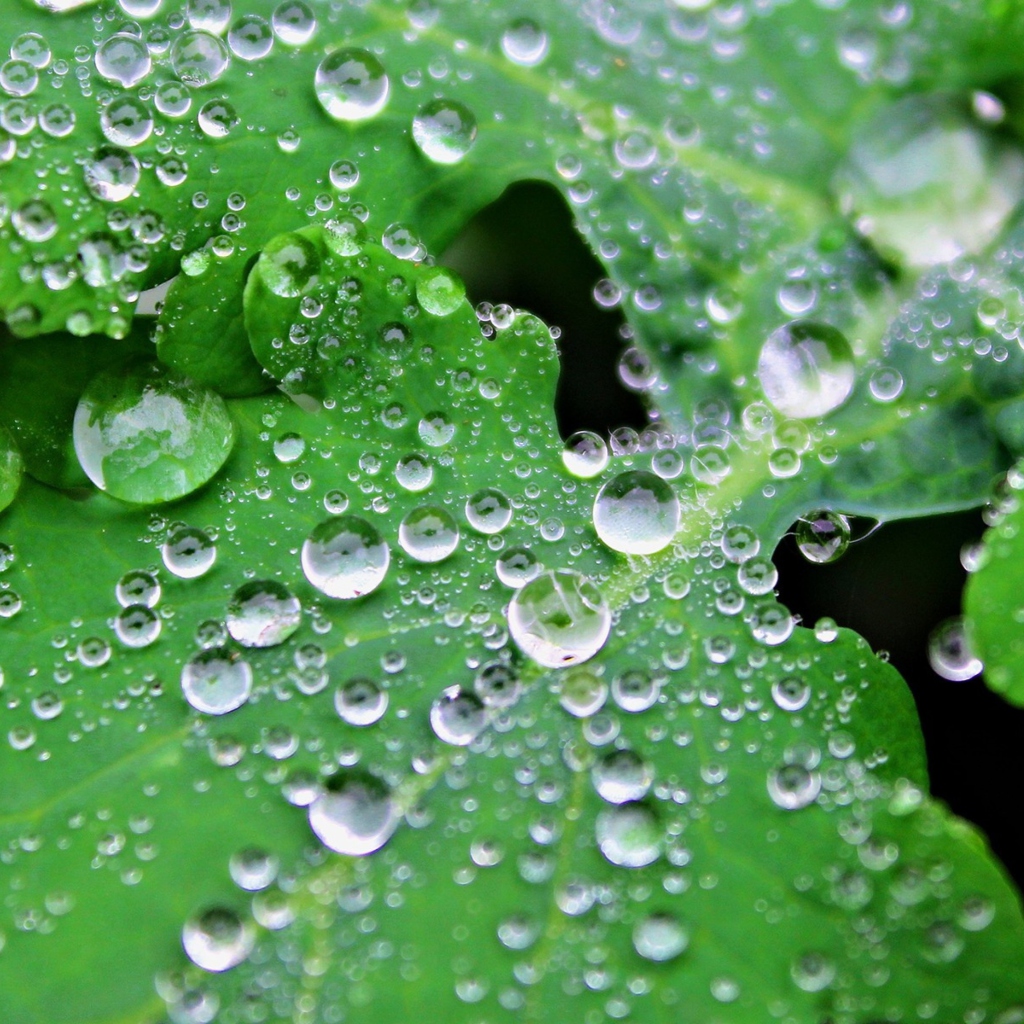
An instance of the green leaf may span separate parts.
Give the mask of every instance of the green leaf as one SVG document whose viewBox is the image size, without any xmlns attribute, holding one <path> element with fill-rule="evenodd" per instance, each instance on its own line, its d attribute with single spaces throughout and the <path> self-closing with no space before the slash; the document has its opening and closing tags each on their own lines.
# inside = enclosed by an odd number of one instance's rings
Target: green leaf
<svg viewBox="0 0 1024 1024">
<path fill-rule="evenodd" d="M 522 312 L 483 332 L 467 303 L 437 316 L 436 268 L 401 260 L 373 245 L 344 258 L 317 249 L 315 231 L 303 235 L 321 263 L 305 297 L 272 294 L 264 267 L 250 275 L 246 312 L 271 341 L 254 346 L 297 391 L 230 402 L 239 442 L 216 484 L 182 499 L 168 516 L 125 507 L 99 492 L 77 502 L 31 482 L 0 524 L 15 561 L 4 573 L 3 647 L 8 743 L 0 749 L 0 772 L 13 781 L 0 800 L 0 831 L 12 893 L 0 981 L 12 1024 L 48 1019 L 151 1022 L 219 1004 L 222 1020 L 356 1011 L 368 1020 L 392 1020 L 415 1004 L 453 1021 L 539 1019 L 627 1006 L 666 1022 L 691 1005 L 700 1016 L 754 1022 L 782 1006 L 795 1021 L 870 1020 L 880 1004 L 906 1014 L 929 999 L 942 1019 L 958 1019 L 979 1003 L 995 1016 L 1021 1000 L 1024 928 L 1016 898 L 975 834 L 927 798 L 923 749 L 910 695 L 897 674 L 852 634 L 794 630 L 789 614 L 739 571 L 758 551 L 756 535 L 723 537 L 692 480 L 677 480 L 683 516 L 679 543 L 643 559 L 610 552 L 595 536 L 590 510 L 608 478 L 647 466 L 647 456 L 618 457 L 599 478 L 576 480 L 564 469 L 552 411 L 558 364 L 549 331 Z M 587 574 L 615 616 L 609 642 L 581 668 L 548 670 L 522 653 L 536 647 L 504 611 L 513 591 L 501 582 L 516 548 L 529 548 L 545 567 Z M 357 600 L 331 600 L 312 585 L 305 539 L 340 511 L 369 521 L 391 547 L 391 564 L 377 588 Z M 369 772 L 403 820 L 389 843 L 368 857 L 338 856 L 314 843 L 304 804 Z M 218 976 L 191 968 L 179 945 L 181 929 L 211 907 L 226 909 L 260 933 L 248 963 Z M 190 710 L 179 682 L 202 645 L 252 670 L 252 692 L 239 710 L 214 716 Z M 305 610 L 297 633 L 279 630 L 271 647 L 231 619 L 258 580 L 288 588 Z M 410 513 L 425 506 L 449 513 L 461 531 L 457 549 L 439 562 L 420 562 L 407 532 Z M 206 573 L 182 579 L 162 567 L 161 547 L 185 523 L 214 537 L 218 556 Z M 156 601 L 159 636 L 143 647 L 115 595 L 124 573 L 143 569 L 159 577 L 161 593 L 121 582 L 122 600 Z M 363 678 L 388 694 L 387 712 L 368 727 L 338 717 L 336 689 Z M 261 848 L 282 864 L 277 886 L 253 896 L 230 882 L 231 856 Z M 475 529 L 467 501 L 482 489 L 508 497 L 512 520 L 496 533 Z M 580 686 L 601 692 L 608 705 L 578 720 Z M 664 964 L 647 959 L 665 936 L 687 948 Z M 547 619 L 556 639 L 574 623 Z M 303 344 L 274 347 L 301 327 Z"/>
</svg>

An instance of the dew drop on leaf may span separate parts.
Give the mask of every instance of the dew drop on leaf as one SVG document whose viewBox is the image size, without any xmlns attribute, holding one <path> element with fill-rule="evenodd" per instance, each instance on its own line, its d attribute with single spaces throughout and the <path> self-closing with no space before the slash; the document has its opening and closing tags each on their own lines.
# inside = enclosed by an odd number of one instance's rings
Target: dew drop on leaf
<svg viewBox="0 0 1024 1024">
<path fill-rule="evenodd" d="M 251 848 L 246 848 L 232 855 L 229 862 L 229 871 L 232 879 L 241 889 L 254 892 L 266 889 L 276 878 L 280 864 L 278 858 L 264 850 Z"/>
<path fill-rule="evenodd" d="M 584 718 L 594 715 L 601 710 L 607 699 L 609 690 L 608 686 L 600 677 L 586 669 L 579 669 L 562 676 L 559 694 L 559 701 L 564 710 L 575 717 Z"/>
<path fill-rule="evenodd" d="M 543 573 L 521 587 L 513 597 L 508 610 L 508 624 L 513 639 L 524 653 L 542 666 L 550 668 L 568 667 L 590 659 L 604 646 L 611 628 L 611 611 L 596 585 L 579 573 L 564 569 Z"/>
<path fill-rule="evenodd" d="M 495 565 L 495 572 L 501 582 L 506 586 L 513 588 L 519 588 L 538 576 L 544 568 L 536 556 L 530 549 L 522 547 L 508 548 L 497 559 Z"/>
<path fill-rule="evenodd" d="M 503 492 L 493 488 L 484 488 L 474 493 L 466 502 L 465 513 L 470 526 L 475 530 L 484 534 L 498 534 L 508 526 L 512 518 L 512 508 L 510 500 Z"/>
<path fill-rule="evenodd" d="M 530 67 L 539 64 L 547 54 L 549 46 L 548 36 L 537 23 L 527 18 L 520 18 L 510 23 L 503 33 L 501 39 L 502 52 L 510 61 L 521 66 Z"/>
<path fill-rule="evenodd" d="M 593 514 L 594 525 L 600 539 L 613 550 L 633 555 L 650 555 L 663 549 L 671 542 L 679 526 L 681 512 L 678 499 L 671 485 L 654 474 L 643 471 L 631 471 L 618 475 L 603 485 L 594 501 Z"/>
<path fill-rule="evenodd" d="M 354 678 L 337 689 L 334 700 L 336 710 L 339 716 L 350 725 L 361 727 L 372 725 L 383 717 L 389 704 L 389 693 L 372 680 L 365 678 Z"/>
<path fill-rule="evenodd" d="M 180 578 L 191 579 L 204 575 L 215 563 L 217 555 L 217 547 L 206 532 L 194 527 L 182 526 L 172 530 L 161 549 L 161 553 L 164 564 L 171 573 Z"/>
<path fill-rule="evenodd" d="M 430 724 L 436 736 L 443 742 L 457 746 L 466 746 L 472 743 L 487 725 L 487 712 L 484 704 L 477 695 L 456 685 L 446 688 L 432 704 L 430 712 Z"/>
<path fill-rule="evenodd" d="M 453 100 L 439 99 L 430 102 L 420 108 L 413 120 L 412 127 L 413 138 L 420 151 L 431 161 L 438 164 L 447 165 L 458 163 L 468 154 L 474 143 L 477 135 L 477 122 L 471 111 L 463 105 Z"/>
<path fill-rule="evenodd" d="M 122 202 L 131 196 L 139 182 L 141 173 L 139 161 L 128 151 L 118 147 L 108 145 L 99 147 L 85 163 L 84 168 L 85 184 L 95 198 L 108 202 Z"/>
<path fill-rule="evenodd" d="M 830 510 L 820 510 L 806 515 L 797 521 L 795 531 L 797 546 L 803 556 L 811 563 L 822 564 L 833 562 L 844 554 L 849 544 L 851 535 L 850 523 L 846 516 Z"/>
<path fill-rule="evenodd" d="M 563 464 L 572 475 L 584 479 L 593 477 L 601 473 L 608 464 L 609 456 L 607 445 L 598 434 L 588 431 L 580 431 L 573 434 L 567 439 L 562 455 Z"/>
<path fill-rule="evenodd" d="M 625 803 L 604 810 L 597 815 L 595 832 L 598 847 L 607 860 L 614 865 L 631 868 L 643 867 L 656 861 L 661 856 L 661 829 L 654 811 L 644 803 Z"/>
<path fill-rule="evenodd" d="M 182 83 L 189 87 L 200 88 L 216 82 L 226 71 L 230 63 L 230 54 L 225 44 L 215 36 L 203 31 L 195 31 L 181 34 L 171 47 L 170 60 L 175 73 Z"/>
<path fill-rule="evenodd" d="M 195 654 L 183 667 L 181 675 L 181 687 L 186 700 L 195 710 L 212 715 L 222 715 L 235 710 L 245 704 L 251 693 L 253 680 L 252 671 L 249 663 L 223 648 L 214 647 Z"/>
<path fill-rule="evenodd" d="M 376 777 L 357 769 L 342 771 L 328 780 L 327 787 L 310 805 L 308 814 L 310 826 L 319 839 L 333 851 L 350 856 L 362 856 L 370 854 L 381 848 L 395 832 L 400 821 L 400 814 L 387 785 Z"/>
<path fill-rule="evenodd" d="M 453 273 L 442 267 L 431 267 L 422 272 L 416 281 L 416 296 L 419 303 L 425 311 L 435 316 L 443 317 L 451 315 L 461 306 L 465 298 L 465 287 L 462 281 Z"/>
<path fill-rule="evenodd" d="M 237 589 L 229 602 L 225 621 L 228 632 L 232 638 L 243 646 L 262 648 L 280 645 L 295 633 L 301 623 L 302 611 L 298 598 L 282 583 L 271 580 L 254 580 L 246 583 Z"/>
<path fill-rule="evenodd" d="M 317 28 L 317 22 L 314 13 L 306 3 L 301 0 L 284 0 L 274 10 L 271 23 L 275 35 L 286 46 L 301 47 L 312 38 Z"/>
<path fill-rule="evenodd" d="M 676 918 L 666 913 L 655 913 L 642 918 L 634 927 L 632 937 L 634 947 L 639 955 L 645 959 L 655 962 L 665 962 L 676 958 L 685 951 L 689 943 L 689 934 Z"/>
<path fill-rule="evenodd" d="M 417 561 L 430 563 L 439 562 L 450 556 L 458 547 L 460 536 L 458 524 L 445 509 L 434 506 L 423 506 L 408 513 L 399 526 L 399 543 L 405 553 Z"/>
<path fill-rule="evenodd" d="M 248 957 L 255 945 L 255 933 L 251 926 L 242 922 L 234 912 L 225 908 L 213 908 L 187 920 L 182 932 L 182 943 L 185 953 L 196 966 L 205 971 L 220 972 L 234 968 Z"/>
<path fill-rule="evenodd" d="M 836 409 L 846 401 L 852 391 L 855 379 L 853 356 L 849 343 L 839 331 L 830 325 L 807 320 L 794 320 L 771 333 L 761 349 L 758 364 L 758 376 L 766 398 L 783 415 L 801 419 L 819 418 Z"/>
<path fill-rule="evenodd" d="M 318 66 L 315 76 L 315 92 L 324 110 L 333 118 L 340 121 L 357 121 L 371 118 L 383 110 L 389 97 L 390 83 L 384 67 L 374 55 L 365 50 L 357 48 L 344 48 L 331 53 Z"/>
<path fill-rule="evenodd" d="M 134 604 L 123 608 L 114 620 L 114 630 L 120 642 L 129 648 L 143 648 L 153 643 L 160 635 L 162 624 L 160 619 L 150 606 L 143 604 Z"/>
<path fill-rule="evenodd" d="M 647 793 L 653 781 L 653 773 L 650 766 L 633 750 L 627 748 L 613 751 L 596 760 L 591 772 L 595 788 L 600 797 L 610 803 L 619 804 L 642 799 Z"/>
<path fill-rule="evenodd" d="M 767 775 L 767 787 L 770 798 L 779 807 L 786 810 L 802 809 L 815 801 L 821 789 L 821 778 L 819 774 L 795 762 L 772 769 Z"/>
<path fill-rule="evenodd" d="M 303 545 L 301 556 L 303 571 L 311 584 L 329 597 L 344 599 L 354 599 L 370 593 L 378 587 L 385 578 L 390 561 L 390 552 L 387 544 L 375 527 L 362 518 L 350 515 L 343 515 L 325 521 L 315 527 Z"/>
<path fill-rule="evenodd" d="M 928 644 L 928 654 L 929 662 L 934 672 L 941 677 L 952 682 L 962 682 L 975 677 L 984 669 L 983 662 L 973 653 L 965 621 L 962 617 L 952 617 L 939 624 L 930 634 Z"/>
<path fill-rule="evenodd" d="M 807 705 L 811 695 L 811 687 L 806 681 L 796 676 L 787 676 L 773 683 L 771 687 L 772 698 L 778 707 L 785 711 L 794 712 L 800 710 Z"/>
<path fill-rule="evenodd" d="M 125 88 L 132 88 L 144 80 L 150 73 L 152 66 L 150 53 L 144 41 L 129 33 L 116 33 L 105 40 L 97 47 L 95 55 L 95 65 L 100 76 Z"/>
</svg>

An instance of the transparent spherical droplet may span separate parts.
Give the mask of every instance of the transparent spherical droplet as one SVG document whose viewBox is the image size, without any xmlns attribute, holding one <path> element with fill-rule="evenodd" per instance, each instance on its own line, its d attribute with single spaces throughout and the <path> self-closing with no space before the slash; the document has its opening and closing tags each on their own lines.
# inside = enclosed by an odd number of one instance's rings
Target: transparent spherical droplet
<svg viewBox="0 0 1024 1024">
<path fill-rule="evenodd" d="M 192 99 L 186 86 L 176 81 L 168 81 L 158 86 L 154 94 L 154 104 L 157 110 L 166 117 L 178 118 L 183 116 L 191 109 Z"/>
<path fill-rule="evenodd" d="M 341 599 L 353 599 L 370 593 L 378 587 L 385 578 L 390 561 L 390 552 L 387 544 L 375 527 L 365 520 L 351 515 L 341 515 L 319 524 L 311 533 L 303 545 L 301 557 L 303 570 L 310 583 L 328 596 Z"/>
<path fill-rule="evenodd" d="M 558 570 L 543 573 L 521 587 L 514 596 L 508 608 L 508 624 L 513 639 L 525 654 L 544 667 L 557 668 L 578 664 L 592 658 L 604 645 L 611 629 L 611 612 L 598 588 L 584 576 L 570 570 Z"/>
<path fill-rule="evenodd" d="M 281 644 L 296 632 L 301 622 L 302 610 L 298 598 L 283 584 L 270 580 L 255 580 L 244 584 L 236 590 L 227 608 L 226 623 L 228 632 L 234 640 L 246 647 L 269 647 Z"/>
<path fill-rule="evenodd" d="M 51 691 L 46 691 L 34 697 L 31 703 L 32 711 L 36 718 L 42 721 L 49 721 L 59 717 L 63 710 L 64 706 L 63 700 Z"/>
<path fill-rule="evenodd" d="M 633 555 L 649 555 L 661 550 L 671 542 L 679 526 L 681 512 L 678 499 L 671 485 L 654 474 L 643 471 L 631 471 L 618 475 L 603 485 L 594 502 L 593 513 L 594 526 L 601 540 L 614 550 Z"/>
<path fill-rule="evenodd" d="M 197 115 L 197 121 L 202 132 L 211 138 L 220 139 L 225 137 L 240 123 L 240 119 L 233 105 L 226 100 L 214 99 L 203 104 L 200 108 Z"/>
<path fill-rule="evenodd" d="M 521 66 L 530 67 L 539 64 L 547 54 L 549 46 L 549 40 L 546 32 L 535 22 L 527 18 L 521 18 L 510 23 L 503 33 L 501 39 L 502 52 L 511 61 Z"/>
<path fill-rule="evenodd" d="M 162 623 L 156 613 L 144 603 L 124 607 L 114 620 L 114 631 L 121 643 L 130 648 L 141 648 L 152 644 L 160 635 Z"/>
<path fill-rule="evenodd" d="M 85 185 L 93 196 L 105 202 L 120 202 L 130 198 L 139 182 L 141 170 L 138 160 L 126 150 L 113 146 L 100 146 L 84 164 Z"/>
<path fill-rule="evenodd" d="M 113 99 L 101 112 L 101 127 L 105 137 L 116 146 L 137 146 L 146 141 L 151 135 L 154 124 L 152 115 L 144 103 L 131 96 L 123 96 Z"/>
<path fill-rule="evenodd" d="M 543 571 L 543 566 L 531 549 L 518 547 L 508 549 L 500 555 L 495 564 L 495 571 L 498 578 L 506 587 L 518 588 L 535 578 Z"/>
<path fill-rule="evenodd" d="M 797 546 L 803 556 L 812 563 L 823 564 L 835 561 L 845 552 L 850 542 L 851 530 L 849 520 L 843 515 L 827 509 L 807 514 L 796 522 L 795 533 Z"/>
<path fill-rule="evenodd" d="M 516 673 L 507 665 L 500 662 L 493 662 L 483 667 L 474 679 L 474 689 L 477 695 L 488 708 L 507 708 L 513 706 L 518 700 L 522 692 L 522 685 Z"/>
<path fill-rule="evenodd" d="M 264 58 L 271 52 L 274 42 L 274 36 L 270 24 L 263 18 L 256 14 L 246 14 L 235 20 L 232 24 L 227 37 L 229 47 L 233 55 L 244 61 L 254 61 Z"/>
<path fill-rule="evenodd" d="M 82 468 L 95 485 L 118 499 L 143 504 L 172 501 L 196 490 L 214 476 L 227 459 L 235 441 L 235 427 L 223 399 L 216 393 L 155 364 L 144 363 L 102 372 L 90 381 L 76 408 L 73 430 L 74 447 Z"/>
<path fill-rule="evenodd" d="M 751 627 L 752 636 L 759 642 L 769 646 L 776 646 L 785 642 L 791 636 L 796 624 L 793 616 L 785 606 L 776 601 L 766 601 L 756 604 L 747 620 Z"/>
<path fill-rule="evenodd" d="M 722 550 L 728 560 L 736 564 L 743 564 L 756 556 L 760 549 L 760 540 L 754 530 L 747 526 L 737 525 L 726 529 L 722 538 Z"/>
<path fill-rule="evenodd" d="M 596 761 L 591 772 L 594 785 L 600 797 L 610 803 L 619 804 L 642 799 L 647 793 L 653 781 L 653 770 L 635 751 L 629 749 L 613 750 Z"/>
<path fill-rule="evenodd" d="M 643 918 L 635 925 L 632 936 L 634 948 L 642 958 L 655 962 L 666 962 L 680 956 L 689 944 L 689 933 L 676 918 L 666 913 L 656 913 Z"/>
<path fill-rule="evenodd" d="M 800 710 L 807 705 L 811 696 L 811 687 L 805 680 L 795 676 L 788 676 L 774 682 L 771 687 L 772 698 L 778 707 L 784 711 L 793 712 Z"/>
<path fill-rule="evenodd" d="M 280 864 L 279 858 L 264 850 L 251 848 L 247 848 L 234 853 L 229 860 L 229 870 L 232 880 L 242 889 L 253 892 L 260 891 L 271 885 L 277 876 Z"/>
<path fill-rule="evenodd" d="M 787 764 L 769 771 L 767 778 L 767 790 L 771 799 L 778 807 L 788 810 L 802 809 L 815 801 L 821 790 L 821 779 L 820 774 L 807 768 L 800 764 Z"/>
<path fill-rule="evenodd" d="M 602 811 L 596 819 L 595 834 L 599 849 L 608 861 L 614 865 L 632 868 L 647 866 L 657 860 L 661 853 L 661 830 L 656 816 L 651 808 L 642 803 L 625 803 Z"/>
<path fill-rule="evenodd" d="M 204 531 L 197 528 L 185 526 L 172 531 L 163 545 L 161 551 L 163 562 L 169 571 L 180 578 L 191 579 L 204 575 L 215 563 L 217 555 L 216 545 Z"/>
<path fill-rule="evenodd" d="M 559 695 L 559 701 L 564 710 L 576 717 L 584 718 L 597 714 L 605 704 L 609 690 L 608 686 L 601 678 L 587 670 L 581 669 L 566 674 L 562 677 Z"/>
<path fill-rule="evenodd" d="M 846 339 L 835 327 L 809 320 L 793 320 L 772 332 L 761 348 L 758 365 L 758 376 L 766 398 L 783 415 L 800 419 L 821 417 L 841 406 L 851 394 L 856 379 L 852 349 Z"/>
<path fill-rule="evenodd" d="M 446 688 L 432 704 L 430 712 L 430 724 L 436 736 L 443 742 L 458 746 L 468 746 L 477 738 L 487 725 L 487 710 L 480 698 L 474 693 L 456 685 Z"/>
<path fill-rule="evenodd" d="M 570 473 L 581 478 L 591 478 L 601 473 L 609 463 L 608 448 L 604 440 L 597 434 L 589 431 L 578 431 L 568 438 L 562 453 L 563 464 Z"/>
<path fill-rule="evenodd" d="M 110 645 L 106 640 L 98 637 L 89 637 L 79 643 L 76 651 L 80 664 L 87 668 L 97 668 L 106 664 L 110 659 L 112 652 Z"/>
<path fill-rule="evenodd" d="M 95 64 L 98 72 L 104 79 L 116 83 L 124 88 L 132 88 L 137 85 L 149 75 L 152 65 L 150 53 L 145 43 L 140 39 L 127 33 L 118 33 L 109 37 L 98 46 L 95 53 Z"/>
<path fill-rule="evenodd" d="M 405 224 L 396 222 L 389 225 L 381 235 L 381 243 L 388 252 L 400 259 L 416 262 L 426 259 L 427 251 L 426 247 L 416 234 Z"/>
<path fill-rule="evenodd" d="M 434 412 L 426 415 L 419 421 L 418 428 L 419 437 L 424 444 L 430 447 L 442 447 L 451 441 L 455 433 L 455 426 L 444 412 Z"/>
<path fill-rule="evenodd" d="M 140 604 L 150 608 L 155 607 L 161 597 L 161 586 L 155 576 L 144 570 L 131 570 L 123 575 L 118 581 L 115 588 L 115 594 L 119 604 L 123 607 Z"/>
<path fill-rule="evenodd" d="M 212 715 L 221 715 L 235 710 L 245 704 L 251 693 L 253 680 L 251 667 L 246 661 L 218 646 L 198 653 L 184 665 L 181 675 L 181 686 L 186 700 L 195 710 Z"/>
<path fill-rule="evenodd" d="M 420 108 L 413 120 L 412 133 L 414 141 L 424 155 L 435 164 L 450 165 L 459 162 L 466 156 L 474 144 L 477 133 L 476 119 L 470 110 L 463 105 L 451 100 L 439 99 L 430 102 Z"/>
<path fill-rule="evenodd" d="M 424 270 L 416 281 L 416 296 L 419 303 L 425 311 L 435 316 L 445 317 L 450 315 L 460 308 L 465 298 L 465 286 L 459 277 L 452 272 L 442 267 L 431 267 Z"/>
<path fill-rule="evenodd" d="M 374 724 L 384 716 L 389 703 L 388 692 L 372 680 L 364 678 L 354 678 L 342 686 L 335 692 L 335 707 L 339 716 L 350 725 L 362 727 Z"/>
<path fill-rule="evenodd" d="M 966 681 L 980 674 L 984 667 L 982 661 L 973 653 L 965 621 L 962 617 L 953 617 L 944 621 L 930 633 L 928 645 L 928 658 L 933 671 L 942 678 L 954 682 Z"/>
<path fill-rule="evenodd" d="M 315 90 L 322 107 L 333 118 L 340 121 L 357 121 L 371 118 L 380 112 L 387 103 L 390 87 L 389 79 L 382 64 L 374 55 L 365 50 L 356 48 L 344 48 L 331 53 L 318 66 L 315 77 Z"/>
<path fill-rule="evenodd" d="M 357 770 L 341 771 L 329 779 L 326 788 L 310 805 L 308 814 L 310 826 L 321 842 L 335 852 L 350 856 L 364 856 L 379 850 L 394 833 L 400 821 L 400 812 L 387 785 L 375 776 Z"/>
<path fill-rule="evenodd" d="M 835 965 L 827 958 L 819 953 L 806 953 L 795 960 L 791 966 L 791 977 L 799 989 L 806 992 L 816 992 L 824 990 L 831 984 L 835 977 L 836 971 Z"/>
<path fill-rule="evenodd" d="M 521 915 L 514 915 L 502 921 L 498 926 L 497 933 L 500 942 L 505 948 L 518 951 L 527 949 L 534 944 L 539 937 L 542 930 L 539 924 Z"/>
<path fill-rule="evenodd" d="M 46 40 L 42 35 L 32 32 L 27 32 L 18 36 L 10 46 L 11 58 L 29 63 L 32 67 L 41 70 L 49 66 L 52 59 L 52 52 Z"/>
<path fill-rule="evenodd" d="M 612 699 L 619 708 L 630 713 L 637 713 L 647 710 L 657 702 L 661 692 L 661 683 L 658 679 L 641 670 L 629 670 L 615 677 L 611 685 Z"/>
<path fill-rule="evenodd" d="M 0 66 L 0 86 L 8 95 L 20 97 L 27 96 L 33 93 L 38 85 L 39 78 L 37 69 L 31 64 L 25 61 L 17 60 L 10 60 Z"/>
<path fill-rule="evenodd" d="M 223 33 L 229 22 L 231 14 L 231 0 L 188 0 L 186 8 L 186 15 L 191 28 L 208 32 L 219 35 Z"/>
<path fill-rule="evenodd" d="M 272 28 L 278 39 L 285 45 L 295 47 L 302 46 L 312 38 L 317 28 L 317 20 L 309 6 L 301 0 L 285 0 L 275 8 L 272 17 Z"/>
<path fill-rule="evenodd" d="M 473 494 L 466 502 L 465 511 L 467 520 L 472 528 L 483 534 L 497 534 L 508 526 L 512 518 L 512 508 L 510 500 L 503 492 L 493 488 L 484 488 Z"/>
<path fill-rule="evenodd" d="M 416 453 L 412 453 L 400 459 L 396 465 L 395 472 L 395 477 L 397 481 L 405 490 L 416 493 L 426 489 L 431 485 L 434 475 L 434 466 L 426 456 Z"/>
<path fill-rule="evenodd" d="M 880 367 L 873 372 L 869 380 L 869 389 L 873 398 L 879 402 L 886 403 L 894 401 L 901 395 L 904 389 L 904 380 L 902 375 L 897 369 L 889 367 Z"/>
<path fill-rule="evenodd" d="M 211 972 L 222 972 L 237 966 L 249 956 L 255 944 L 255 933 L 251 925 L 242 922 L 233 911 L 223 908 L 213 908 L 189 919 L 184 926 L 182 933 L 182 945 L 187 956 L 200 969 Z"/>
<path fill-rule="evenodd" d="M 309 239 L 297 233 L 286 233 L 273 238 L 261 253 L 257 265 L 263 281 L 273 294 L 286 298 L 296 298 L 308 293 L 318 283 L 321 266 L 321 259 L 316 247 Z"/>
<path fill-rule="evenodd" d="M 453 517 L 441 507 L 425 506 L 411 511 L 402 521 L 399 528 L 399 544 L 408 555 L 418 561 L 430 563 L 438 562 L 450 556 L 459 545 L 459 528 Z"/>
<path fill-rule="evenodd" d="M 194 88 L 203 87 L 215 82 L 225 73 L 230 63 L 230 53 L 225 43 L 215 36 L 203 31 L 194 31 L 181 34 L 171 47 L 170 58 L 175 74 L 186 85 Z"/>
<path fill-rule="evenodd" d="M 47 241 L 57 233 L 58 225 L 54 212 L 48 204 L 39 200 L 29 200 L 18 208 L 12 216 L 12 223 L 17 234 L 26 241 L 37 243 Z"/>
<path fill-rule="evenodd" d="M 356 164 L 349 160 L 338 160 L 333 163 L 329 170 L 329 176 L 332 186 L 342 192 L 348 192 L 358 185 L 360 178 L 360 173 Z"/>
</svg>

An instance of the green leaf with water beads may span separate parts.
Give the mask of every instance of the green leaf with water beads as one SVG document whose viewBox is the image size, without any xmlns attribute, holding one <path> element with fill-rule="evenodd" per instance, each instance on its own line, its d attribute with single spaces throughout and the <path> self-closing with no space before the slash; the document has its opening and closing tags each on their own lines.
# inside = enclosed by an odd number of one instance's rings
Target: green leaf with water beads
<svg viewBox="0 0 1024 1024">
<path fill-rule="evenodd" d="M 1020 506 L 1019 492 L 1024 479 L 1016 466 L 1008 475 L 1000 497 L 996 521 L 985 534 L 977 565 L 968 580 L 964 596 L 966 623 L 963 659 L 980 659 L 974 674 L 984 665 L 984 677 L 989 686 L 1015 704 L 1024 704 L 1024 616 L 1021 611 L 1020 590 L 1020 567 L 1024 562 L 1024 539 L 1020 536 L 1024 514 Z"/>
<path fill-rule="evenodd" d="M 155 518 L 98 494 L 77 502 L 32 483 L 0 524 L 13 555 L 0 581 L 8 743 L 0 751 L 0 772 L 9 780 L 0 815 L 10 914 L 0 972 L 7 1016 L 15 1024 L 61 1016 L 93 1023 L 190 1019 L 220 1006 L 220 1018 L 358 1009 L 364 1020 L 393 1020 L 411 1001 L 449 1019 L 561 1019 L 579 1009 L 649 1008 L 653 1019 L 675 1020 L 680 1002 L 737 1022 L 759 1020 L 781 999 L 799 1022 L 840 1010 L 870 1016 L 878 1000 L 910 1010 L 929 998 L 949 1018 L 972 1010 L 982 989 L 987 1013 L 1019 1001 L 1024 932 L 1014 898 L 977 837 L 925 798 L 924 754 L 910 696 L 897 675 L 851 634 L 799 630 L 746 568 L 757 555 L 757 535 L 738 527 L 721 536 L 691 480 L 673 483 L 683 549 L 618 526 L 607 534 L 618 548 L 652 550 L 647 560 L 606 550 L 590 525 L 592 506 L 650 486 L 636 459 L 616 458 L 601 476 L 576 481 L 564 470 L 552 412 L 558 364 L 548 330 L 522 312 L 485 334 L 467 303 L 436 305 L 436 269 L 400 259 L 372 244 L 334 262 L 310 231 L 270 246 L 268 257 L 310 272 L 298 283 L 262 270 L 252 276 L 246 305 L 268 336 L 257 349 L 294 393 L 231 401 L 239 442 L 218 481 Z M 311 539 L 355 518 L 390 546 L 390 562 L 365 597 L 334 601 L 339 562 L 323 562 Z M 591 603 L 591 616 L 616 615 L 607 644 L 582 639 L 567 609 L 526 607 L 538 590 L 521 586 L 507 620 L 502 608 L 539 560 Z M 409 534 L 412 513 L 427 507 L 461 534 L 449 557 L 431 561 L 445 533 Z M 245 867 L 278 861 L 280 882 L 254 895 L 230 882 L 274 875 Z M 202 528 L 218 553 L 204 559 L 180 540 L 182 523 Z M 579 669 L 544 670 L 552 646 L 588 662 Z M 309 825 L 334 848 L 370 857 L 339 856 L 313 844 Z M 618 745 L 635 753 L 632 763 L 604 759 Z M 278 356 L 272 340 L 299 337 L 304 340 Z M 196 703 L 214 714 L 190 713 L 178 680 Z M 715 536 L 722 557 L 700 551 Z"/>
</svg>

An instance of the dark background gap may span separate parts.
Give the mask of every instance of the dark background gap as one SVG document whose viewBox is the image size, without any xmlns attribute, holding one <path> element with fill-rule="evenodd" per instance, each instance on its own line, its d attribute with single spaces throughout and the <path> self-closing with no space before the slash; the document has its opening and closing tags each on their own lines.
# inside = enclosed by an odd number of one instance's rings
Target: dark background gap
<svg viewBox="0 0 1024 1024">
<path fill-rule="evenodd" d="M 774 556 L 780 573 L 779 598 L 809 626 L 825 615 L 863 635 L 875 650 L 886 650 L 913 692 L 921 719 L 928 755 L 933 794 L 980 827 L 1018 885 L 1024 888 L 1024 816 L 1006 808 L 1012 781 L 1019 777 L 1020 740 L 1024 735 L 1024 710 L 1012 708 L 988 690 L 980 679 L 955 685 L 935 675 L 927 662 L 927 635 L 942 619 L 959 613 L 966 575 L 959 561 L 960 546 L 979 537 L 985 528 L 977 511 L 885 525 L 851 547 L 839 561 L 825 566 L 809 564 L 799 553 L 792 537 L 785 537 Z M 597 307 L 591 290 L 604 271 L 575 231 L 570 210 L 554 187 L 540 182 L 517 183 L 473 219 L 440 260 L 463 275 L 471 301 L 505 302 L 534 313 L 562 330 L 559 346 L 563 363 L 555 411 L 562 437 L 582 428 L 606 435 L 617 426 L 641 427 L 648 422 L 640 399 L 622 386 L 617 375 L 622 314 Z"/>
</svg>

